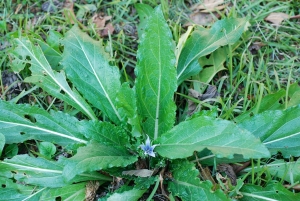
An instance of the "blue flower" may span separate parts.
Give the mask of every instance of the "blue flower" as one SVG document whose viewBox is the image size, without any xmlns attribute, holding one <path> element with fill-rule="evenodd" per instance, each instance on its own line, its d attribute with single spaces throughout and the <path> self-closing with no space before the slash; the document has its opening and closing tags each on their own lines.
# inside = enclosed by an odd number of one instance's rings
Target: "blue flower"
<svg viewBox="0 0 300 201">
<path fill-rule="evenodd" d="M 147 139 L 145 143 L 145 144 L 140 145 L 141 149 L 146 152 L 143 153 L 146 155 L 148 155 L 154 157 L 155 157 L 155 152 L 153 152 L 154 148 L 159 145 L 152 145 L 151 147 L 151 142 L 149 137 L 147 134 Z"/>
</svg>

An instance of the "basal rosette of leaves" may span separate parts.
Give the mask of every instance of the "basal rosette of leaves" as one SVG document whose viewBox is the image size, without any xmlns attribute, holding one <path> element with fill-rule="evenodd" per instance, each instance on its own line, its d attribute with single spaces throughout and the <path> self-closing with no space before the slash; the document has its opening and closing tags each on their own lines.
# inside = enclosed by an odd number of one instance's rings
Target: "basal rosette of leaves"
<svg viewBox="0 0 300 201">
<path fill-rule="evenodd" d="M 277 141 L 289 142 L 298 137 L 300 126 L 290 129 L 285 126 L 280 135 L 276 129 L 267 134 L 252 130 L 250 125 L 258 119 L 259 125 L 273 127 L 267 123 L 272 113 L 281 115 L 276 120 L 279 127 L 285 123 L 281 120 L 287 116 L 291 123 L 297 120 L 298 107 L 284 111 L 273 111 L 244 121 L 238 125 L 233 122 L 203 115 L 196 116 L 175 126 L 176 114 L 176 107 L 173 97 L 178 85 L 189 77 L 199 73 L 202 68 L 198 62 L 199 58 L 211 53 L 219 47 L 236 42 L 247 27 L 247 21 L 243 19 L 226 19 L 218 21 L 210 30 L 202 28 L 193 31 L 184 44 L 176 66 L 175 46 L 172 38 L 172 34 L 164 17 L 160 7 L 153 9 L 147 5 L 137 4 L 136 8 L 141 18 L 137 59 L 135 87 L 120 81 L 120 72 L 104 49 L 101 41 L 95 41 L 82 31 L 76 25 L 67 32 L 62 41 L 64 48 L 62 53 L 53 49 L 44 42 L 31 36 L 26 36 L 15 39 L 15 47 L 11 54 L 13 61 L 13 70 L 19 72 L 27 66 L 32 74 L 23 81 L 36 85 L 49 94 L 64 102 L 72 110 L 85 116 L 85 119 L 79 119 L 67 113 L 52 110 L 47 111 L 40 107 L 0 101 L 0 128 L 1 152 L 5 144 L 23 143 L 29 140 L 43 141 L 61 146 L 72 154 L 71 158 L 59 157 L 57 160 L 29 155 L 17 155 L 11 158 L 6 158 L 0 162 L 0 180 L 2 185 L 0 200 L 9 197 L 13 200 L 23 199 L 54 200 L 59 197 L 65 200 L 84 200 L 86 182 L 93 180 L 107 188 L 114 176 L 135 181 L 135 186 L 128 186 L 129 182 L 102 199 L 111 200 L 117 199 L 128 200 L 137 200 L 145 194 L 151 197 L 157 188 L 160 181 L 158 175 L 152 175 L 150 180 L 139 180 L 133 175 L 122 175 L 123 171 L 132 172 L 137 162 L 150 160 L 149 155 L 155 156 L 147 169 L 152 170 L 159 164 L 152 164 L 161 161 L 171 163 L 168 171 L 173 172 L 174 178 L 165 182 L 170 192 L 184 200 L 226 200 L 231 198 L 219 189 L 213 192 L 211 182 L 199 180 L 199 173 L 194 163 L 187 160 L 195 151 L 210 150 L 215 157 L 232 159 L 236 153 L 242 155 L 244 159 L 270 157 L 270 152 L 283 151 Z M 54 53 L 61 60 L 62 70 L 57 69 L 57 62 L 50 61 Z M 299 156 L 299 151 L 285 149 L 284 155 L 293 154 Z M 143 147 L 149 149 L 145 156 Z M 263 135 L 264 141 L 259 140 Z"/>
</svg>

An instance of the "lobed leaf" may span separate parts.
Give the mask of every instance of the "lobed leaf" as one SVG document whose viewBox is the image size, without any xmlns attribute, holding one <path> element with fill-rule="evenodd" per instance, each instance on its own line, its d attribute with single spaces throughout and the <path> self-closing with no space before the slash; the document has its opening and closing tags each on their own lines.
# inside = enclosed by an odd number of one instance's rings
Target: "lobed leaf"
<svg viewBox="0 0 300 201">
<path fill-rule="evenodd" d="M 116 126 L 108 122 L 92 121 L 80 121 L 78 125 L 78 131 L 82 134 L 89 139 L 93 140 L 103 145 L 124 146 L 128 143 L 128 136 L 126 132 L 122 127 L 118 126 Z"/>
<path fill-rule="evenodd" d="M 33 83 L 42 88 L 50 94 L 64 101 L 68 104 L 79 110 L 92 119 L 97 119 L 93 111 L 86 101 L 83 99 L 75 89 L 72 90 L 66 80 L 65 75 L 63 71 L 59 72 L 53 71 L 40 46 L 34 44 L 27 38 L 23 38 L 19 39 L 15 39 L 15 42 L 18 46 L 14 49 L 13 54 L 16 60 L 22 63 L 30 63 L 31 67 L 30 68 L 32 75 L 23 81 Z M 21 70 L 26 66 L 22 65 L 17 65 L 20 67 L 14 69 L 14 71 L 19 71 Z"/>
<path fill-rule="evenodd" d="M 126 148 L 118 146 L 108 146 L 102 145 L 98 143 L 93 142 L 84 147 L 79 148 L 76 155 L 72 157 L 65 160 L 65 166 L 63 171 L 64 177 L 68 180 L 70 180 L 75 177 L 75 176 L 84 172 L 88 172 L 115 167 L 124 167 L 137 161 L 137 156 L 134 156 L 129 153 Z"/>
<path fill-rule="evenodd" d="M 239 127 L 246 129 L 252 133 L 262 141 L 264 145 L 268 148 L 271 153 L 274 154 L 278 152 L 282 153 L 283 157 L 287 158 L 291 156 L 300 156 L 300 144 L 298 143 L 300 139 L 300 124 L 298 123 L 300 120 L 300 105 L 288 109 L 283 111 L 277 110 L 266 111 L 260 114 L 245 119 L 239 123 Z"/>
<path fill-rule="evenodd" d="M 63 54 L 63 59 L 62 63 L 66 72 L 67 76 L 86 99 L 110 118 L 113 122 L 118 123 L 123 120 L 116 107 L 116 95 L 120 87 L 120 76 L 119 69 L 115 66 L 111 66 L 109 63 L 110 60 L 105 52 L 101 42 L 93 40 L 93 39 L 83 32 L 76 26 L 75 26 L 67 32 L 63 43 L 65 48 Z"/>
<path fill-rule="evenodd" d="M 136 73 L 137 76 L 136 83 L 137 109 L 143 123 L 142 124 L 144 131 L 153 139 L 155 139 L 162 134 L 169 130 L 173 126 L 175 119 L 175 113 L 176 107 L 173 101 L 173 96 L 177 86 L 176 83 L 175 60 L 174 49 L 172 42 L 172 35 L 162 13 L 161 8 L 157 7 L 148 21 L 144 33 L 140 39 L 140 43 L 137 55 L 138 64 L 137 62 Z"/>
<path fill-rule="evenodd" d="M 50 111 L 50 114 L 44 110 L 37 107 L 33 107 L 28 105 L 14 104 L 4 101 L 0 101 L 0 110 L 2 114 L 0 116 L 0 132 L 5 135 L 5 139 L 7 144 L 24 142 L 26 140 L 33 139 L 51 142 L 64 146 L 67 146 L 77 144 L 83 144 L 87 143 L 86 139 L 77 129 L 77 125 L 78 121 L 76 118 L 72 117 L 65 113 L 59 112 Z"/>
<path fill-rule="evenodd" d="M 186 201 L 209 201 L 213 200 L 215 201 L 220 200 L 221 201 L 229 200 L 221 190 L 218 190 L 212 193 L 212 185 L 210 181 L 201 182 L 199 178 L 199 171 L 196 169 L 194 164 L 189 162 L 185 160 L 181 160 L 176 162 L 173 162 L 171 166 L 173 178 L 172 181 L 168 182 L 169 186 L 169 189 L 172 193 L 172 195 L 177 196 Z"/>
<path fill-rule="evenodd" d="M 212 151 L 218 157 L 226 157 L 232 158 L 234 154 L 242 154 L 244 158 L 262 158 L 270 156 L 268 149 L 256 138 L 248 131 L 240 128 L 230 121 L 212 118 L 205 116 L 199 116 L 201 117 L 194 118 L 188 121 L 180 123 L 156 141 L 161 145 L 155 148 L 155 151 L 162 156 L 172 159 L 180 158 L 184 158 L 192 155 L 194 151 L 200 151 L 206 148 Z"/>
<path fill-rule="evenodd" d="M 235 43 L 239 39 L 241 35 L 244 31 L 250 24 L 243 18 L 239 19 L 235 18 L 229 18 L 227 19 L 219 20 L 208 30 L 203 28 L 199 30 L 194 31 L 186 42 L 184 47 L 181 52 L 178 63 L 177 70 L 177 79 L 178 85 L 190 76 L 195 75 L 200 72 L 202 68 L 199 64 L 198 59 L 201 57 L 209 54 L 221 46 Z"/>
<path fill-rule="evenodd" d="M 83 174 L 76 176 L 72 181 L 66 182 L 64 179 L 62 174 L 64 165 L 61 161 L 50 161 L 43 158 L 37 158 L 31 157 L 27 155 L 18 155 L 10 159 L 6 159 L 0 162 L 0 170 L 1 168 L 0 175 L 3 176 L 8 176 L 10 172 L 14 172 L 9 178 L 13 177 L 16 180 L 22 183 L 40 186 L 43 187 L 52 187 L 50 188 L 62 187 L 72 183 L 73 182 L 85 181 L 90 180 L 99 180 L 110 181 L 111 179 L 110 177 L 102 175 L 99 173 Z"/>
<path fill-rule="evenodd" d="M 128 123 L 132 126 L 132 135 L 136 137 L 139 137 L 142 131 L 137 113 L 136 99 L 135 96 L 136 96 L 135 92 L 135 88 L 130 88 L 129 83 L 123 83 L 117 95 L 117 106 L 121 114 L 123 112 L 128 119 Z"/>
</svg>

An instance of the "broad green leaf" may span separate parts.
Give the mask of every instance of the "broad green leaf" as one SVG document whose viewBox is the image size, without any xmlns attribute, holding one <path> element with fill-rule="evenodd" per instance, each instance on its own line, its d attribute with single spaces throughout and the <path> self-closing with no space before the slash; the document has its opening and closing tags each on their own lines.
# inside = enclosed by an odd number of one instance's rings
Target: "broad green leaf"
<svg viewBox="0 0 300 201">
<path fill-rule="evenodd" d="M 219 190 L 212 192 L 212 185 L 210 181 L 201 182 L 199 178 L 199 171 L 196 169 L 194 164 L 189 162 L 185 160 L 181 160 L 176 162 L 174 161 L 171 166 L 173 179 L 168 183 L 169 189 L 172 193 L 173 196 L 179 196 L 182 200 L 187 201 L 218 201 L 216 200 L 224 201 L 229 200 L 221 190 Z"/>
<path fill-rule="evenodd" d="M 128 123 L 133 127 L 132 130 L 132 135 L 136 137 L 138 137 L 142 134 L 140 134 L 142 131 L 137 113 L 136 99 L 135 96 L 135 89 L 130 88 L 129 83 L 123 83 L 117 95 L 117 106 L 120 112 L 126 114 L 126 115 L 128 119 Z"/>
<path fill-rule="evenodd" d="M 111 179 L 110 177 L 102 175 L 99 173 L 84 174 L 78 175 L 72 180 L 70 182 L 66 182 L 63 177 L 62 172 L 63 172 L 64 164 L 60 161 L 49 161 L 43 158 L 37 158 L 31 157 L 27 155 L 18 155 L 10 159 L 6 159 L 0 162 L 0 175 L 3 176 L 9 175 L 6 173 L 13 171 L 13 178 L 20 182 L 27 184 L 36 185 L 44 187 L 49 187 L 53 188 L 58 187 L 62 187 L 73 182 L 85 181 L 90 180 L 101 180 L 110 181 Z"/>
<path fill-rule="evenodd" d="M 232 158 L 234 154 L 242 154 L 244 158 L 262 158 L 270 156 L 268 149 L 256 138 L 248 131 L 240 128 L 230 121 L 212 118 L 205 116 L 200 116 L 200 117 L 191 119 L 191 120 L 181 123 L 168 132 L 163 135 L 155 144 L 159 143 L 160 145 L 155 148 L 155 151 L 162 156 L 172 159 L 180 158 L 184 158 L 192 155 L 194 151 L 200 151 L 206 148 L 210 150 L 218 157 L 223 157 Z"/>
<path fill-rule="evenodd" d="M 40 199 L 40 200 L 45 201 L 54 201 L 59 200 L 68 201 L 66 200 L 73 201 L 83 201 L 85 200 L 86 192 L 86 184 L 85 182 L 83 183 L 73 184 L 65 186 L 61 188 L 49 188 L 45 190 L 44 191 Z"/>
<path fill-rule="evenodd" d="M 63 59 L 62 63 L 66 72 L 67 76 L 84 97 L 97 108 L 101 110 L 106 115 L 114 122 L 118 124 L 122 119 L 116 107 L 116 95 L 120 87 L 120 76 L 119 69 L 115 66 L 111 66 L 109 62 L 109 58 L 100 41 L 96 41 L 91 38 L 85 33 L 80 30 L 77 26 L 75 26 L 66 33 L 66 37 L 63 41 L 64 47 Z"/>
<path fill-rule="evenodd" d="M 15 183 L 13 180 L 1 177 L 0 178 L 0 185 L 1 183 L 0 192 L 0 201 L 18 201 L 23 200 L 29 196 L 31 195 L 31 193 L 37 188 L 34 186 L 27 186 L 20 184 Z"/>
<path fill-rule="evenodd" d="M 173 101 L 173 96 L 177 86 L 176 82 L 175 61 L 174 48 L 172 44 L 172 35 L 162 13 L 160 7 L 157 7 L 152 15 L 149 19 L 145 30 L 140 41 L 137 57 L 138 61 L 136 71 L 137 76 L 136 83 L 137 106 L 139 115 L 140 115 L 144 131 L 153 139 L 155 139 L 162 134 L 169 130 L 173 126 L 175 119 L 175 113 L 176 107 Z"/>
<path fill-rule="evenodd" d="M 126 201 L 135 201 L 139 200 L 140 196 L 141 198 L 142 196 L 146 191 L 146 189 L 144 190 L 142 190 L 134 188 L 133 189 L 126 191 L 125 191 L 121 193 L 113 193 L 108 199 L 107 197 L 107 201 L 115 201 L 119 200 Z"/>
<path fill-rule="evenodd" d="M 0 118 L 0 132 L 4 134 L 7 144 L 24 142 L 26 140 L 33 139 L 51 142 L 56 143 L 63 146 L 67 146 L 69 145 L 87 143 L 86 138 L 77 130 L 77 126 L 78 120 L 75 118 L 61 112 L 50 111 L 50 114 L 44 110 L 37 107 L 27 105 L 15 104 L 3 101 L 0 101 L 0 109 L 1 113 Z"/>
<path fill-rule="evenodd" d="M 15 42 L 18 46 L 14 49 L 13 54 L 16 60 L 21 60 L 18 62 L 28 63 L 32 66 L 30 68 L 32 75 L 28 77 L 23 81 L 33 83 L 42 88 L 50 94 L 64 101 L 68 104 L 72 106 L 85 114 L 92 119 L 97 119 L 94 113 L 88 104 L 78 93 L 75 89 L 72 90 L 68 84 L 65 75 L 63 71 L 59 72 L 53 71 L 44 54 L 42 50 L 39 45 L 35 45 L 27 38 L 22 38 L 20 39 L 15 39 Z M 14 69 L 14 71 L 19 71 L 23 69 L 25 65 L 17 65 L 21 67 Z M 27 58 L 30 57 L 30 59 Z"/>
<path fill-rule="evenodd" d="M 4 154 L 6 158 L 11 158 L 17 155 L 19 151 L 18 144 L 14 144 L 16 143 L 13 144 L 9 144 L 9 145 L 5 147 L 5 151 Z"/>
<path fill-rule="evenodd" d="M 225 61 L 227 57 L 228 53 L 228 48 L 224 47 L 218 49 L 212 53 L 211 54 L 209 57 L 210 58 L 202 57 L 198 60 L 201 67 L 202 65 L 203 69 L 200 73 L 199 77 L 199 81 L 208 84 L 212 79 L 219 71 L 224 70 L 226 69 L 223 64 Z"/>
<path fill-rule="evenodd" d="M 300 156 L 300 146 L 299 142 L 300 138 L 300 123 L 299 125 L 300 117 L 300 105 L 288 109 L 283 111 L 277 110 L 266 111 L 262 113 L 246 119 L 239 123 L 239 127 L 246 129 L 252 133 L 262 141 L 264 145 L 268 148 L 271 153 L 274 154 L 280 151 L 284 157 L 287 158 L 291 156 Z"/>
<path fill-rule="evenodd" d="M 84 172 L 88 172 L 115 167 L 124 167 L 137 161 L 137 157 L 130 154 L 124 146 L 120 147 L 121 146 L 108 146 L 102 145 L 98 143 L 92 143 L 84 147 L 79 148 L 76 155 L 72 157 L 65 160 L 66 165 L 65 165 L 63 174 L 67 180 L 70 180 L 75 177 L 75 176 Z"/>
<path fill-rule="evenodd" d="M 0 155 L 1 157 L 2 153 L 5 143 L 5 137 L 1 132 L 0 135 Z"/>
<path fill-rule="evenodd" d="M 200 72 L 202 68 L 199 64 L 198 59 L 201 57 L 209 54 L 221 46 L 235 43 L 239 39 L 241 35 L 244 31 L 250 24 L 243 18 L 239 19 L 235 18 L 227 18 L 229 19 L 218 20 L 209 30 L 203 28 L 199 30 L 195 30 L 187 41 L 183 49 L 179 58 L 177 69 L 177 75 L 178 85 L 191 76 L 196 74 Z"/>
<path fill-rule="evenodd" d="M 300 200 L 300 193 L 294 193 L 286 189 L 282 184 L 278 183 L 274 183 L 272 184 L 268 184 L 264 189 L 263 187 L 249 184 L 243 186 L 240 192 L 244 195 L 243 196 L 240 201 L 289 201 L 293 201 Z"/>
<path fill-rule="evenodd" d="M 42 142 L 38 144 L 39 153 L 44 156 L 48 158 L 51 158 L 56 152 L 56 147 L 53 143 L 49 142 Z"/>
<path fill-rule="evenodd" d="M 116 126 L 108 122 L 92 121 L 80 121 L 78 125 L 78 131 L 86 137 L 93 140 L 98 142 L 99 144 L 106 145 L 121 146 L 125 146 L 128 142 L 128 135 L 125 130 L 121 127 L 120 126 Z"/>
<path fill-rule="evenodd" d="M 138 3 L 134 5 L 137 11 L 139 16 L 140 22 L 138 26 L 138 35 L 140 39 L 146 28 L 148 20 L 149 19 L 152 14 L 153 16 L 154 9 L 150 6 L 146 4 L 140 4 Z"/>
</svg>

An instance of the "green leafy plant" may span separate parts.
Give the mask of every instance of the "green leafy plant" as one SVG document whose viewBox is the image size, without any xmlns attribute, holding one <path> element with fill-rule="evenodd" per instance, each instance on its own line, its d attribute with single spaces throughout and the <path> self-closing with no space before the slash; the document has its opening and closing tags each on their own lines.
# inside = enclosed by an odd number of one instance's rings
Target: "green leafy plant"
<svg viewBox="0 0 300 201">
<path fill-rule="evenodd" d="M 101 42 L 93 40 L 76 26 L 68 31 L 62 41 L 63 47 L 62 54 L 58 47 L 51 47 L 41 40 L 28 36 L 14 39 L 16 47 L 12 53 L 14 71 L 18 72 L 28 68 L 32 74 L 23 81 L 36 85 L 52 96 L 60 100 L 64 111 L 46 110 L 36 106 L 17 104 L 4 101 L 0 101 L 0 129 L 1 151 L 6 143 L 5 150 L 13 150 L 12 145 L 33 140 L 37 141 L 38 153 L 24 154 L 7 154 L 4 160 L 0 162 L 0 179 L 2 185 L 0 199 L 23 200 L 54 200 L 59 197 L 63 200 L 86 200 L 86 189 L 99 185 L 106 189 L 107 195 L 98 200 L 137 200 L 143 196 L 152 199 L 160 184 L 164 184 L 171 194 L 166 194 L 161 186 L 161 192 L 171 200 L 176 196 L 184 200 L 227 200 L 244 195 L 244 200 L 261 197 L 273 198 L 268 189 L 274 190 L 284 188 L 279 184 L 269 184 L 259 195 L 250 193 L 255 189 L 262 188 L 254 184 L 243 184 L 244 178 L 237 179 L 237 186 L 229 185 L 227 190 L 220 184 L 214 184 L 207 179 L 200 179 L 195 162 L 204 164 L 205 159 L 214 159 L 205 163 L 213 166 L 219 163 L 241 162 L 246 160 L 268 158 L 280 150 L 285 158 L 300 155 L 300 149 L 296 142 L 299 136 L 300 127 L 295 125 L 299 118 L 299 105 L 286 110 L 274 110 L 263 112 L 254 116 L 245 117 L 238 123 L 217 118 L 215 112 L 199 112 L 176 125 L 176 105 L 173 97 L 178 85 L 191 76 L 199 74 L 202 68 L 198 60 L 222 46 L 235 43 L 247 27 L 247 19 L 235 19 L 231 18 L 218 21 L 209 29 L 200 28 L 192 31 L 175 54 L 175 47 L 170 30 L 164 18 L 160 6 L 154 9 L 140 3 L 136 7 L 141 17 L 139 46 L 137 55 L 136 78 L 134 87 L 126 82 L 121 82 L 121 73 L 104 49 Z M 111 190 L 120 184 L 112 184 L 115 177 L 121 177 L 128 181 L 117 190 Z M 280 196 L 300 197 L 287 190 L 281 192 Z M 220 69 L 205 74 L 206 82 Z M 64 149 L 59 152 L 53 144 Z M 171 175 L 167 178 L 164 171 L 168 171 Z M 57 60 L 61 60 L 61 68 L 59 68 Z M 72 157 L 63 157 L 64 152 Z M 54 158 L 56 152 L 62 154 Z M 89 181 L 98 181 L 92 185 Z M 270 174 L 277 174 L 274 169 Z"/>
</svg>

